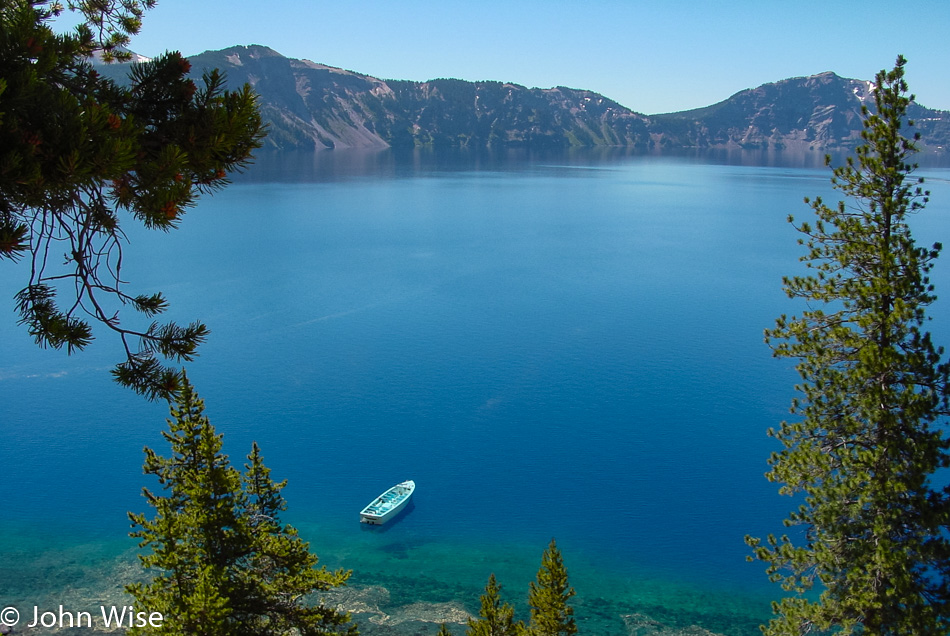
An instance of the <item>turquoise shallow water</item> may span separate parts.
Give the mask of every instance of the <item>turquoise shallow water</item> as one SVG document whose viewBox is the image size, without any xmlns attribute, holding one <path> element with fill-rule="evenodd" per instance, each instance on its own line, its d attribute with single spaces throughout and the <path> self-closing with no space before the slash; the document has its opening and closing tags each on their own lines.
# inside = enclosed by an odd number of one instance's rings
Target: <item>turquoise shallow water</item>
<svg viewBox="0 0 950 636">
<path fill-rule="evenodd" d="M 798 267 L 796 237 L 784 218 L 809 213 L 801 197 L 828 193 L 828 172 L 820 167 L 707 162 L 688 158 L 566 156 L 504 161 L 494 158 L 330 154 L 263 160 L 250 175 L 189 212 L 180 230 L 163 236 L 132 230 L 125 272 L 137 291 L 165 290 L 178 320 L 203 319 L 213 334 L 189 372 L 236 462 L 256 439 L 276 477 L 289 479 L 287 520 L 297 525 L 326 565 L 353 569 L 356 590 L 384 587 L 389 597 L 363 604 L 393 617 L 412 603 L 452 604 L 472 610 L 491 571 L 521 611 L 547 541 L 556 536 L 577 592 L 578 618 L 589 634 L 632 633 L 622 615 L 641 614 L 675 629 L 695 624 L 723 634 L 754 634 L 774 594 L 759 564 L 746 564 L 743 536 L 779 532 L 790 503 L 762 478 L 771 444 L 764 431 L 784 418 L 796 376 L 788 363 L 771 359 L 761 333 L 782 312 L 794 310 L 781 291 L 781 277 Z M 108 337 L 80 356 L 38 350 L 12 319 L 1 323 L 0 396 L 5 406 L 0 448 L 4 525 L 0 535 L 0 601 L 27 605 L 118 594 L 116 582 L 135 576 L 125 512 L 143 510 L 142 446 L 162 449 L 160 430 L 167 410 L 111 385 L 107 371 L 120 355 Z M 386 487 L 409 477 L 419 485 L 412 510 L 385 531 L 367 531 L 357 523 L 359 509 Z M 946 237 L 950 196 L 946 169 L 928 169 L 934 201 L 916 221 L 922 243 Z M 0 311 L 11 317 L 17 275 L 10 269 L 0 284 Z M 948 332 L 939 303 L 932 324 L 937 342 Z M 940 265 L 933 276 L 938 292 L 949 285 Z"/>
</svg>

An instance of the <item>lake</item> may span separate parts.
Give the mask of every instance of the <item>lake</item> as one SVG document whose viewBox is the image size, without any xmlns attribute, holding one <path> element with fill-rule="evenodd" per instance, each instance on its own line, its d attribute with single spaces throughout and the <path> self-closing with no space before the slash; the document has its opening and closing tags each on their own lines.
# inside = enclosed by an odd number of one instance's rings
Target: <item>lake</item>
<svg viewBox="0 0 950 636">
<path fill-rule="evenodd" d="M 696 625 L 721 634 L 755 634 L 781 589 L 768 583 L 761 563 L 747 563 L 743 536 L 778 533 L 793 503 L 762 477 L 775 444 L 764 432 L 786 417 L 797 376 L 790 361 L 773 359 L 761 333 L 779 314 L 801 311 L 782 293 L 781 276 L 800 271 L 798 239 L 786 216 L 809 217 L 803 196 L 835 198 L 819 157 L 665 157 L 583 152 L 551 157 L 330 152 L 266 157 L 227 189 L 205 198 L 168 235 L 127 226 L 130 236 L 124 273 L 135 294 L 164 290 L 176 321 L 203 320 L 213 333 L 188 371 L 234 463 L 240 463 L 256 439 L 275 478 L 286 479 L 287 516 L 327 566 L 353 569 L 352 593 L 372 609 L 359 616 L 364 634 L 385 628 L 438 630 L 432 616 L 458 608 L 478 611 L 478 595 L 492 571 L 525 619 L 527 590 L 549 540 L 556 537 L 570 575 L 582 634 L 626 634 L 650 621 L 674 631 Z M 112 383 L 108 371 L 122 356 L 109 334 L 79 355 L 39 350 L 14 318 L 12 296 L 27 279 L 26 263 L 6 268 L 0 284 L 0 399 L 4 405 L 1 432 L 0 605 L 95 608 L 135 574 L 126 511 L 145 511 L 142 447 L 167 453 L 161 434 L 168 407 L 149 403 Z M 950 169 L 927 167 L 932 202 L 913 222 L 920 244 L 950 237 Z M 358 523 L 358 511 L 378 493 L 404 478 L 417 481 L 413 508 L 394 523 L 374 532 Z M 938 344 L 950 342 L 950 315 L 939 301 L 930 327 Z M 946 263 L 939 261 L 932 275 L 939 295 L 950 287 Z"/>
</svg>

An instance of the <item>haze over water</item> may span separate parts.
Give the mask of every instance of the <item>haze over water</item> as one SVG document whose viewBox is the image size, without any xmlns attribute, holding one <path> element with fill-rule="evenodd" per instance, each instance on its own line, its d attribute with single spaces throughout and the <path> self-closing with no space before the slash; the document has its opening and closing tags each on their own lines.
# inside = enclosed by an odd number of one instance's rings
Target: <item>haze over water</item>
<svg viewBox="0 0 950 636">
<path fill-rule="evenodd" d="M 164 290 L 177 321 L 203 320 L 213 333 L 188 371 L 234 463 L 240 463 L 255 439 L 276 479 L 289 479 L 287 520 L 298 526 L 324 564 L 354 569 L 353 586 L 382 585 L 394 604 L 460 602 L 474 613 L 481 588 L 493 570 L 521 610 L 547 541 L 556 536 L 576 590 L 579 625 L 586 634 L 626 633 L 619 614 L 644 613 L 673 628 L 696 624 L 719 633 L 752 634 L 779 590 L 766 582 L 763 565 L 745 563 L 744 534 L 782 533 L 781 519 L 795 505 L 762 477 L 773 444 L 764 432 L 784 419 L 797 377 L 790 362 L 773 360 L 761 334 L 782 312 L 800 312 L 782 293 L 781 277 L 799 271 L 797 237 L 785 216 L 809 217 L 803 196 L 832 197 L 826 168 L 713 162 L 693 158 L 601 157 L 589 153 L 516 160 L 333 153 L 262 158 L 252 172 L 188 213 L 180 229 L 166 235 L 131 228 L 124 273 L 136 293 Z M 39 350 L 14 319 L 12 296 L 26 280 L 26 270 L 9 266 L 0 284 L 0 396 L 5 406 L 0 436 L 4 522 L 0 535 L 0 602 L 55 601 L 63 586 L 88 584 L 89 569 L 108 570 L 132 547 L 125 512 L 144 510 L 141 448 L 147 445 L 167 455 L 160 433 L 168 411 L 112 384 L 107 371 L 122 355 L 107 334 L 80 356 Z M 360 528 L 358 510 L 386 487 L 410 477 L 418 486 L 413 510 L 382 532 Z M 932 202 L 913 224 L 921 245 L 950 237 L 950 170 L 928 168 Z M 937 344 L 950 342 L 945 303 L 936 303 L 931 326 Z M 946 262 L 939 262 L 932 277 L 939 297 L 950 292 Z"/>
</svg>

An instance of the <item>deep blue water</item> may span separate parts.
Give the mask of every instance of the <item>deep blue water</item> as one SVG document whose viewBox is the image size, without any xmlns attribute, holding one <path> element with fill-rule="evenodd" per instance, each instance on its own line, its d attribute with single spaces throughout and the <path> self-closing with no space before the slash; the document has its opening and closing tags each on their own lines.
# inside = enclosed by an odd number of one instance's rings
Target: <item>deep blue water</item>
<svg viewBox="0 0 950 636">
<path fill-rule="evenodd" d="M 797 271 L 800 249 L 786 215 L 808 216 L 803 196 L 830 195 L 827 169 L 718 163 L 685 158 L 571 156 L 519 161 L 432 160 L 329 152 L 318 159 L 268 160 L 229 188 L 200 202 L 170 234 L 131 230 L 125 273 L 135 292 L 165 291 L 178 321 L 204 320 L 213 334 L 189 372 L 232 458 L 238 462 L 256 439 L 275 477 L 289 479 L 287 520 L 297 524 L 325 563 L 354 569 L 361 584 L 418 576 L 445 585 L 446 595 L 479 588 L 494 570 L 514 598 L 523 595 L 548 540 L 556 536 L 579 596 L 606 598 L 628 607 L 721 607 L 734 600 L 748 616 L 767 616 L 768 600 L 781 592 L 766 582 L 762 564 L 746 564 L 743 536 L 782 532 L 781 520 L 793 505 L 762 477 L 773 443 L 764 432 L 785 417 L 796 377 L 790 362 L 773 360 L 761 334 L 779 314 L 799 310 L 781 292 L 781 276 Z M 0 394 L 0 497 L 3 513 L 0 556 L 7 564 L 72 545 L 102 545 L 106 555 L 128 548 L 126 510 L 144 511 L 141 448 L 165 451 L 160 434 L 167 411 L 112 384 L 107 371 L 121 356 L 108 334 L 80 356 L 39 350 L 13 318 L 11 297 L 25 279 L 25 269 L 5 265 L 0 288 Z M 418 483 L 414 509 L 385 532 L 368 532 L 357 523 L 359 509 L 382 489 L 409 477 Z M 915 223 L 922 244 L 950 236 L 950 170 L 925 169 L 934 197 Z M 30 585 L 55 591 L 59 578 L 54 557 Z M 946 311 L 936 304 L 932 329 L 939 344 L 950 336 Z M 942 262 L 934 273 L 938 295 L 950 285 Z"/>
</svg>

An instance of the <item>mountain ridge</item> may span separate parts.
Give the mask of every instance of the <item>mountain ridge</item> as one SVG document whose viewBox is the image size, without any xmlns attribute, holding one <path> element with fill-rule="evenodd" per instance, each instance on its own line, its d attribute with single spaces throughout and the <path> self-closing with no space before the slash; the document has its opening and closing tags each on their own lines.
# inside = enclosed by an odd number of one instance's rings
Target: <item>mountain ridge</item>
<svg viewBox="0 0 950 636">
<path fill-rule="evenodd" d="M 303 59 L 288 58 L 267 46 L 249 45 L 204 52 L 190 57 L 193 76 L 213 67 L 224 71 L 231 89 L 249 83 L 259 95 L 262 114 L 270 129 L 264 148 L 293 149 L 443 147 L 466 148 L 510 148 L 623 147 L 640 150 L 707 149 L 769 149 L 850 150 L 861 141 L 861 106 L 869 102 L 872 81 L 843 78 L 832 72 L 786 79 L 737 92 L 724 100 L 702 108 L 646 116 L 593 91 L 565 87 L 531 88 L 508 82 L 443 78 L 425 81 L 388 80 Z M 950 151 L 950 113 L 912 104 L 909 112 L 921 134 L 922 150 L 939 153 Z M 107 73 L 117 78 L 120 70 L 113 66 Z"/>
<path fill-rule="evenodd" d="M 863 126 L 862 105 L 874 111 L 873 82 L 842 77 L 829 70 L 815 75 L 790 78 L 737 92 L 725 100 L 703 108 L 653 116 L 661 120 L 686 120 L 694 123 L 692 143 L 702 146 L 719 147 L 731 144 L 743 147 L 816 147 L 822 149 L 849 149 L 860 143 Z M 913 102 L 907 110 L 927 150 L 941 152 L 947 150 L 950 139 L 950 112 L 930 109 Z"/>
</svg>

